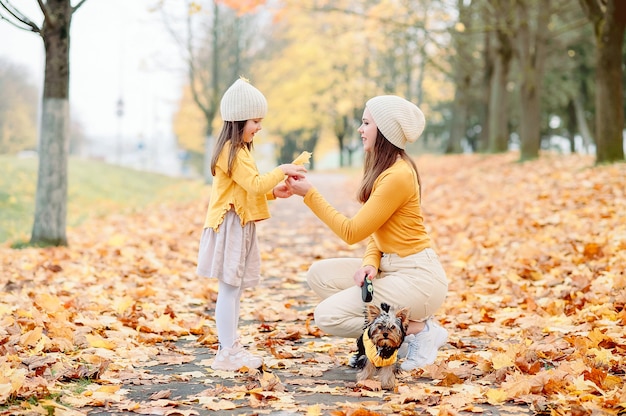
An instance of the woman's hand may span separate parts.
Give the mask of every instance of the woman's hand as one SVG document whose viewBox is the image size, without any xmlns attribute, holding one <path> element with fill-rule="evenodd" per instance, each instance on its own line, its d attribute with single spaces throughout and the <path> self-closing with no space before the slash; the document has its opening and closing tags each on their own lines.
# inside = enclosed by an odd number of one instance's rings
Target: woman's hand
<svg viewBox="0 0 626 416">
<path fill-rule="evenodd" d="M 287 198 L 292 197 L 293 193 L 286 184 L 286 183 L 282 182 L 281 183 L 274 187 L 273 190 L 273 195 L 277 198 Z"/>
<path fill-rule="evenodd" d="M 286 176 L 293 177 L 300 179 L 305 177 L 304 175 L 307 171 L 307 170 L 304 166 L 300 165 L 292 164 L 283 164 L 279 166 Z"/>
<path fill-rule="evenodd" d="M 353 276 L 353 280 L 358 287 L 361 287 L 363 284 L 366 276 L 369 276 L 370 279 L 374 279 L 378 272 L 374 266 L 366 265 L 357 270 Z"/>
<path fill-rule="evenodd" d="M 291 176 L 284 181 L 292 193 L 301 196 L 305 196 L 309 189 L 312 188 L 312 184 L 308 180 L 306 177 L 298 178 Z"/>
</svg>

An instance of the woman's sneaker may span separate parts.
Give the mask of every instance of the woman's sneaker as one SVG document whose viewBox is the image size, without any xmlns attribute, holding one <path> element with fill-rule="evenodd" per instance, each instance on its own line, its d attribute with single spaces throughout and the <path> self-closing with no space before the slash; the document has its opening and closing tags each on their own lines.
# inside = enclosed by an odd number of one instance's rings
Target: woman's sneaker
<svg viewBox="0 0 626 416">
<path fill-rule="evenodd" d="M 348 362 L 348 365 L 353 368 L 357 368 L 359 367 L 359 363 L 364 356 L 359 354 L 358 352 L 351 356 Z"/>
<path fill-rule="evenodd" d="M 414 334 L 409 334 L 408 336 L 407 334 L 399 349 L 398 350 L 398 358 L 402 359 L 407 357 L 408 349 L 408 347 L 413 340 L 414 338 Z"/>
<path fill-rule="evenodd" d="M 231 371 L 236 371 L 244 367 L 252 369 L 261 367 L 263 364 L 263 359 L 246 351 L 241 345 L 237 343 L 231 348 L 220 348 L 211 366 L 212 370 Z"/>
<path fill-rule="evenodd" d="M 429 319 L 426 323 L 425 329 L 418 333 L 413 335 L 412 339 L 408 339 L 408 348 L 405 361 L 401 362 L 401 369 L 408 371 L 434 363 L 437 356 L 438 349 L 446 343 L 448 336 L 448 332 L 434 321 Z"/>
</svg>

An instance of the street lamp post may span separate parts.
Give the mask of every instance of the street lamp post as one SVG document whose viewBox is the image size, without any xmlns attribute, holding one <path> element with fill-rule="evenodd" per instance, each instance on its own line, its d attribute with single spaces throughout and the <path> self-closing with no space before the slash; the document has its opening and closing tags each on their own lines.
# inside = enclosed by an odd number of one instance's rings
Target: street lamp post
<svg viewBox="0 0 626 416">
<path fill-rule="evenodd" d="M 121 165 L 122 145 L 122 120 L 124 113 L 124 100 L 120 97 L 116 104 L 116 114 L 118 119 L 117 140 L 117 163 Z"/>
</svg>

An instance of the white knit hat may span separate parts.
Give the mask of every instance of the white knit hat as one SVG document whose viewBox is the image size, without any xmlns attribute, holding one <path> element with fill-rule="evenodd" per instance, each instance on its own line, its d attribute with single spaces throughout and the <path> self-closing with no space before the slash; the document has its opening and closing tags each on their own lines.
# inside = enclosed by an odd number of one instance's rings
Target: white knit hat
<svg viewBox="0 0 626 416">
<path fill-rule="evenodd" d="M 366 102 L 366 108 L 369 110 L 374 121 L 380 131 L 388 141 L 401 149 L 405 148 L 407 142 L 415 142 L 421 135 L 425 127 L 425 117 L 421 110 L 414 104 L 401 97 L 392 95 L 385 95 L 372 98 Z"/>
<path fill-rule="evenodd" d="M 267 112 L 267 101 L 263 94 L 256 88 L 249 83 L 249 81 L 242 77 L 231 85 L 223 95 L 220 106 L 221 115 L 223 121 L 239 121 L 264 118 Z"/>
</svg>

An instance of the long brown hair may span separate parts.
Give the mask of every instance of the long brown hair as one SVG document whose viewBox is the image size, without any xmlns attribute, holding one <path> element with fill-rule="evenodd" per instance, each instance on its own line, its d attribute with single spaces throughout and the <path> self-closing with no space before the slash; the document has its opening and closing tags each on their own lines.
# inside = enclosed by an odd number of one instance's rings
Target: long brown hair
<svg viewBox="0 0 626 416">
<path fill-rule="evenodd" d="M 381 173 L 393 165 L 399 156 L 404 160 L 411 165 L 416 174 L 421 198 L 421 181 L 417 166 L 411 157 L 407 154 L 405 150 L 399 148 L 387 140 L 382 133 L 378 129 L 376 140 L 372 151 L 366 153 L 364 165 L 364 175 L 357 196 L 359 202 L 364 203 L 369 199 L 375 182 Z"/>
<path fill-rule="evenodd" d="M 244 121 L 225 121 L 214 147 L 211 162 L 211 172 L 214 177 L 218 159 L 226 143 L 230 140 L 231 144 L 229 151 L 227 175 L 231 175 L 236 154 L 240 148 L 246 146 L 250 151 L 252 148 L 252 142 L 248 143 L 244 142 L 243 137 L 244 128 L 247 121 L 243 120 Z"/>
</svg>

